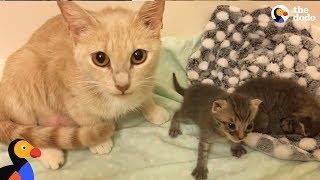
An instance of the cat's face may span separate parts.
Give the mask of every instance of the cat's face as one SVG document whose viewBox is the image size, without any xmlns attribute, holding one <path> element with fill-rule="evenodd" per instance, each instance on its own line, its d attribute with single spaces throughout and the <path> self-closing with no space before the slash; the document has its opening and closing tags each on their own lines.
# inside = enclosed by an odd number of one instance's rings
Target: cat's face
<svg viewBox="0 0 320 180">
<path fill-rule="evenodd" d="M 115 97 L 124 98 L 133 94 L 144 92 L 144 90 L 152 89 L 153 85 L 153 76 L 158 59 L 160 48 L 160 30 L 162 26 L 162 18 L 164 7 L 164 1 L 157 1 L 153 2 L 146 2 L 139 11 L 135 12 L 121 8 L 107 8 L 97 12 L 87 11 L 81 8 L 73 2 L 64 2 L 59 4 L 62 14 L 69 28 L 72 37 L 74 41 L 74 56 L 80 70 L 86 78 L 86 82 L 102 92 Z"/>
<path fill-rule="evenodd" d="M 249 133 L 253 130 L 254 126 L 254 119 L 257 113 L 259 105 L 262 102 L 258 99 L 248 100 L 247 98 L 239 96 L 235 96 L 231 95 L 231 96 L 225 99 L 220 99 L 213 102 L 212 111 L 214 117 L 218 122 L 219 128 L 227 137 L 227 138 L 236 143 L 242 141 L 247 135 Z"/>
</svg>

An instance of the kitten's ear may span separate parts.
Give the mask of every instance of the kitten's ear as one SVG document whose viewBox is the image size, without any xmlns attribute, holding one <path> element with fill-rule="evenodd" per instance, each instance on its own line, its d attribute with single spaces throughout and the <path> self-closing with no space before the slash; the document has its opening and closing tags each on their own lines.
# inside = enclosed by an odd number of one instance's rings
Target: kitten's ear
<svg viewBox="0 0 320 180">
<path fill-rule="evenodd" d="M 90 28 L 91 27 L 95 26 L 97 22 L 89 12 L 85 10 L 75 3 L 71 1 L 57 1 L 57 3 L 60 9 L 62 15 L 65 21 L 68 25 L 68 27 L 75 41 L 78 41 L 81 36 L 83 36 L 87 33 Z"/>
<path fill-rule="evenodd" d="M 252 113 L 251 113 L 254 117 L 258 111 L 259 105 L 263 102 L 259 99 L 253 99 L 251 100 L 250 101 L 250 106 Z"/>
<path fill-rule="evenodd" d="M 160 31 L 163 25 L 163 22 L 162 22 L 164 10 L 165 2 L 164 0 L 157 0 L 153 1 L 149 1 L 144 3 L 140 9 L 137 16 L 137 20 L 145 26 L 154 32 L 155 37 L 158 38 L 160 37 Z"/>
<path fill-rule="evenodd" d="M 226 108 L 227 106 L 227 101 L 225 100 L 220 99 L 218 100 L 217 100 L 213 102 L 212 111 L 214 113 L 216 113 Z"/>
<path fill-rule="evenodd" d="M 254 99 L 250 100 L 250 105 L 255 107 L 259 107 L 259 105 L 263 102 L 259 99 Z"/>
</svg>

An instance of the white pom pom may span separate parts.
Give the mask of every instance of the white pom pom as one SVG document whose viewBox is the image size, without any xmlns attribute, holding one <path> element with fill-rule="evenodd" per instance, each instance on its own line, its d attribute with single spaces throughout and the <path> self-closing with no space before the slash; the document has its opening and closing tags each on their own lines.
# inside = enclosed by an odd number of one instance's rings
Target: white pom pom
<svg viewBox="0 0 320 180">
<path fill-rule="evenodd" d="M 292 21 L 295 28 L 299 29 L 297 30 L 301 30 L 305 29 L 309 30 L 311 26 L 310 22 L 306 21 Z"/>
<path fill-rule="evenodd" d="M 247 24 L 252 22 L 252 16 L 250 15 L 245 15 L 247 16 L 242 17 L 242 22 L 246 23 Z"/>
<path fill-rule="evenodd" d="M 298 84 L 301 86 L 307 86 L 307 82 L 305 78 L 301 77 L 298 79 Z"/>
<path fill-rule="evenodd" d="M 283 43 L 280 43 L 279 46 L 278 44 L 274 50 L 274 53 L 278 54 L 284 52 L 284 51 L 286 47 Z"/>
<path fill-rule="evenodd" d="M 309 53 L 306 49 L 302 49 L 298 54 L 298 58 L 300 62 L 305 63 L 307 60 L 309 56 Z"/>
<path fill-rule="evenodd" d="M 229 93 L 233 93 L 235 89 L 236 88 L 230 87 L 232 88 L 228 88 L 227 91 Z"/>
<path fill-rule="evenodd" d="M 234 24 L 230 24 L 227 29 L 229 31 L 227 32 L 232 32 L 234 30 L 235 26 Z"/>
<path fill-rule="evenodd" d="M 316 71 L 317 72 L 311 72 L 310 75 L 312 79 L 316 80 L 320 80 L 320 72 Z"/>
<path fill-rule="evenodd" d="M 258 64 L 268 64 L 269 63 L 269 59 L 264 55 L 260 56 L 256 59 L 256 60 Z"/>
<path fill-rule="evenodd" d="M 290 150 L 290 146 L 284 145 L 279 145 L 275 147 L 274 150 L 274 155 L 279 158 L 282 159 L 288 159 L 293 153 L 291 149 Z"/>
<path fill-rule="evenodd" d="M 215 60 L 215 56 L 214 55 L 210 53 L 208 57 L 209 62 L 210 61 L 214 61 Z"/>
<path fill-rule="evenodd" d="M 236 68 L 231 69 L 233 70 L 234 74 L 238 75 L 239 73 L 240 75 L 240 70 Z"/>
<path fill-rule="evenodd" d="M 268 25 L 268 23 L 264 22 L 259 22 L 259 24 L 258 22 L 259 26 L 263 27 L 267 27 Z"/>
<path fill-rule="evenodd" d="M 237 60 L 238 56 L 237 52 L 235 50 L 231 50 L 229 56 L 230 59 L 234 61 Z"/>
<path fill-rule="evenodd" d="M 310 151 L 315 149 L 317 144 L 315 139 L 311 138 L 304 138 L 299 142 L 299 146 L 302 150 L 303 149 L 307 151 Z"/>
<path fill-rule="evenodd" d="M 290 78 L 294 75 L 293 74 L 292 72 L 283 72 L 282 74 L 281 72 L 279 76 L 283 78 Z"/>
<path fill-rule="evenodd" d="M 203 60 L 200 64 L 199 62 L 199 67 L 198 65 L 199 69 L 203 70 L 207 70 L 208 68 L 208 62 L 204 61 Z"/>
<path fill-rule="evenodd" d="M 289 41 L 291 44 L 296 46 L 300 45 L 301 41 L 301 37 L 297 35 L 293 35 L 289 37 Z"/>
<path fill-rule="evenodd" d="M 206 84 L 213 85 L 213 81 L 210 79 L 205 79 L 204 80 L 203 79 L 201 83 L 203 84 Z"/>
<path fill-rule="evenodd" d="M 258 17 L 258 21 L 264 23 L 268 23 L 270 19 L 270 16 L 265 14 L 260 14 Z"/>
<path fill-rule="evenodd" d="M 260 70 L 258 66 L 252 65 L 248 67 L 249 71 L 253 72 L 255 74 Z"/>
<path fill-rule="evenodd" d="M 316 149 L 318 150 L 313 151 L 313 156 L 318 160 L 320 160 L 320 149 Z"/>
<path fill-rule="evenodd" d="M 232 37 L 234 41 L 239 42 L 241 42 L 242 38 L 241 34 L 237 32 L 235 32 Z"/>
<path fill-rule="evenodd" d="M 314 66 L 307 66 L 306 68 L 306 72 L 310 75 L 312 79 L 316 80 L 320 80 L 320 72 L 318 72 L 316 67 Z"/>
<path fill-rule="evenodd" d="M 254 39 L 255 39 L 259 38 L 259 35 L 255 33 L 250 33 L 248 34 L 249 38 Z"/>
<path fill-rule="evenodd" d="M 217 76 L 219 80 L 222 80 L 223 78 L 223 73 L 222 72 L 218 72 Z"/>
<path fill-rule="evenodd" d="M 245 79 L 249 77 L 249 72 L 246 70 L 242 70 L 240 73 L 240 77 L 239 75 L 240 80 L 241 80 Z"/>
<path fill-rule="evenodd" d="M 268 73 L 267 72 L 263 72 L 262 74 L 262 78 L 263 76 L 264 78 L 268 76 Z"/>
<path fill-rule="evenodd" d="M 271 63 L 267 65 L 266 70 L 270 72 L 278 73 L 280 70 L 279 66 L 278 65 L 274 63 Z"/>
<path fill-rule="evenodd" d="M 229 84 L 234 85 L 236 85 L 239 81 L 240 80 L 236 77 L 230 77 L 228 80 Z"/>
<path fill-rule="evenodd" d="M 209 38 L 207 38 L 203 40 L 202 44 L 205 48 L 210 49 L 214 47 L 214 40 Z"/>
<path fill-rule="evenodd" d="M 228 67 L 228 61 L 224 58 L 220 58 L 219 60 L 218 58 L 217 64 L 222 67 Z"/>
<path fill-rule="evenodd" d="M 216 16 L 219 20 L 224 21 L 228 19 L 229 17 L 228 13 L 224 11 L 221 11 L 217 13 Z"/>
<path fill-rule="evenodd" d="M 216 70 L 212 70 L 211 73 L 212 76 L 217 77 L 217 71 Z"/>
<path fill-rule="evenodd" d="M 242 44 L 242 48 L 246 48 L 249 44 L 250 45 L 249 41 L 245 41 L 243 45 Z"/>
<path fill-rule="evenodd" d="M 254 147 L 257 147 L 257 144 L 260 138 L 261 138 L 261 134 L 257 133 L 249 133 L 245 139 L 244 140 L 244 141 L 248 146 L 256 148 Z"/>
<path fill-rule="evenodd" d="M 228 40 L 224 40 L 221 44 L 220 46 L 223 48 L 229 47 L 230 45 L 230 41 Z"/>
<path fill-rule="evenodd" d="M 205 30 L 212 30 L 216 29 L 216 24 L 215 23 L 210 21 L 205 27 Z"/>
<path fill-rule="evenodd" d="M 190 80 L 197 80 L 199 78 L 199 74 L 195 71 L 191 70 L 187 72 L 187 75 Z"/>
<path fill-rule="evenodd" d="M 221 42 L 222 41 L 225 39 L 225 33 L 222 31 L 217 31 L 216 36 L 217 41 Z"/>
<path fill-rule="evenodd" d="M 320 55 L 320 47 L 317 45 L 316 45 L 311 52 L 312 55 L 316 58 L 318 58 Z"/>
<path fill-rule="evenodd" d="M 201 53 L 200 50 L 198 50 L 192 54 L 191 57 L 192 59 L 196 59 L 200 57 Z"/>
<path fill-rule="evenodd" d="M 240 8 L 234 6 L 230 6 L 229 9 L 230 11 L 235 12 L 240 12 Z"/>
<path fill-rule="evenodd" d="M 288 54 L 283 58 L 283 65 L 287 68 L 293 68 L 294 64 L 295 60 L 294 62 L 294 57 Z"/>
</svg>

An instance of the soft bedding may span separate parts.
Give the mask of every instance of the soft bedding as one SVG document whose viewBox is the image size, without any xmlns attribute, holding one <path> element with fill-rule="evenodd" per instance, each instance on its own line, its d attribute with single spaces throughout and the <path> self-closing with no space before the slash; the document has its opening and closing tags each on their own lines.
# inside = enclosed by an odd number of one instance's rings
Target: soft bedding
<svg viewBox="0 0 320 180">
<path fill-rule="evenodd" d="M 114 137 L 115 144 L 111 153 L 107 155 L 94 155 L 87 150 L 71 151 L 67 152 L 67 163 L 60 169 L 55 171 L 47 170 L 38 160 L 30 160 L 33 168 L 36 174 L 36 179 L 43 180 L 55 180 L 59 179 L 74 180 L 83 180 L 87 179 L 104 180 L 172 180 L 182 179 L 185 180 L 192 179 L 191 172 L 196 164 L 198 140 L 197 135 L 198 130 L 196 126 L 192 124 L 182 124 L 183 134 L 174 140 L 168 136 L 168 132 L 169 122 L 160 126 L 154 125 L 144 120 L 141 113 L 133 113 L 118 121 L 118 130 Z M 217 143 L 214 144 L 210 154 L 208 167 L 210 172 L 208 179 L 221 179 L 225 180 L 238 179 L 278 179 L 282 180 L 297 179 L 304 179 L 308 180 L 319 179 L 320 175 L 320 163 L 315 161 L 311 162 L 305 162 L 281 160 L 274 158 L 260 152 L 247 148 L 249 153 L 238 159 L 232 156 L 229 151 L 230 146 L 223 137 L 217 137 Z M 186 60 L 200 41 L 200 36 L 196 36 L 189 40 L 180 40 L 168 37 L 163 39 L 163 45 L 159 67 L 156 75 L 158 84 L 155 90 L 155 98 L 157 102 L 167 108 L 171 113 L 178 109 L 183 98 L 173 90 L 172 81 L 172 72 L 176 72 L 179 80 L 183 86 L 187 86 L 187 79 L 185 75 Z M 11 162 L 7 157 L 6 146 L 1 146 L 0 155 L 0 167 Z"/>
</svg>

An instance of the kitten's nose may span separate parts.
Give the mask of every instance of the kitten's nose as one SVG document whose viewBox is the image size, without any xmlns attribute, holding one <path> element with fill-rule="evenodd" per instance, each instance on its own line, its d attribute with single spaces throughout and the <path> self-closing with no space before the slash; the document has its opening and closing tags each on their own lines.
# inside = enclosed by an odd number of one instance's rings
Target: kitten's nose
<svg viewBox="0 0 320 180">
<path fill-rule="evenodd" d="M 122 92 L 123 95 L 127 89 L 128 89 L 130 85 L 128 84 L 122 86 L 116 85 L 116 88 Z"/>
</svg>

